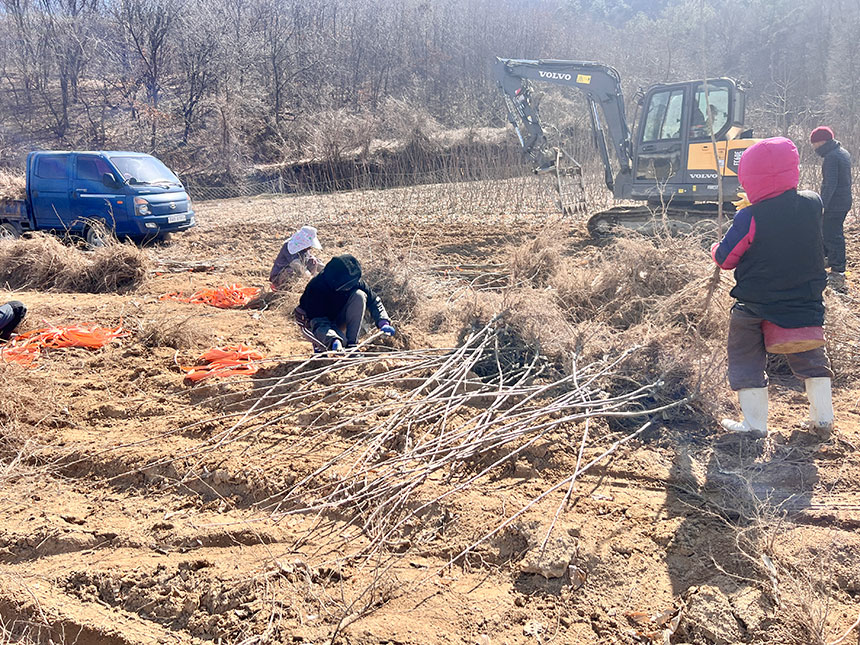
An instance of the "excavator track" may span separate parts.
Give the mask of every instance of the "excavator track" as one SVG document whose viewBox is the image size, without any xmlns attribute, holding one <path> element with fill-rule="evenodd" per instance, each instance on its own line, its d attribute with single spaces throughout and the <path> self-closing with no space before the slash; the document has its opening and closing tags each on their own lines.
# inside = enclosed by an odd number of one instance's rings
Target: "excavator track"
<svg viewBox="0 0 860 645">
<path fill-rule="evenodd" d="M 697 235 L 716 239 L 719 233 L 718 216 L 718 205 L 714 203 L 685 204 L 618 206 L 591 216 L 587 222 L 587 229 L 593 238 L 610 237 L 623 229 L 637 232 L 647 236 L 667 235 L 672 236 Z M 727 222 L 734 215 L 735 209 L 731 204 L 724 206 L 723 212 Z"/>
</svg>

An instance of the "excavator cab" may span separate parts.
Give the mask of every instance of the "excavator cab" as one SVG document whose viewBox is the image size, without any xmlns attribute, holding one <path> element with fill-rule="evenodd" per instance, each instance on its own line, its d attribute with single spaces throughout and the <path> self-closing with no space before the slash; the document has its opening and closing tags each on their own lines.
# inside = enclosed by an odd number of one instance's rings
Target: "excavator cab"
<svg viewBox="0 0 860 645">
<path fill-rule="evenodd" d="M 717 168 L 723 176 L 723 195 L 734 195 L 737 191 L 737 168 L 741 152 L 754 141 L 738 139 L 744 131 L 745 96 L 742 88 L 732 79 L 722 78 L 705 81 L 691 81 L 651 86 L 642 98 L 642 108 L 633 148 L 633 180 L 625 197 L 652 201 L 672 199 L 677 202 L 712 201 L 717 198 Z M 715 158 L 711 131 L 717 143 L 717 154 Z"/>
</svg>

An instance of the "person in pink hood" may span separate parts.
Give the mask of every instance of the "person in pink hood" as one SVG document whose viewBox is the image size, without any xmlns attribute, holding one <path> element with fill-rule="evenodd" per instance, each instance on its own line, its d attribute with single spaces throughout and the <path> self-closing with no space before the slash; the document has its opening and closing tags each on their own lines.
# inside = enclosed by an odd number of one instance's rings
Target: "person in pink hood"
<svg viewBox="0 0 860 645">
<path fill-rule="evenodd" d="M 799 179 L 799 157 L 794 143 L 782 136 L 759 141 L 744 152 L 739 165 L 739 180 L 751 204 L 736 213 L 732 225 L 722 240 L 711 248 L 712 258 L 723 269 L 735 269 L 736 286 L 730 292 L 737 302 L 732 306 L 728 339 L 728 367 L 730 387 L 738 393 L 743 421 L 723 420 L 722 425 L 727 430 L 760 438 L 767 435 L 768 379 L 765 369 L 767 358 L 765 332 L 787 333 L 796 337 L 823 337 L 824 310 L 823 293 L 827 283 L 821 228 L 822 201 L 815 192 L 797 190 Z M 785 354 L 793 373 L 804 382 L 810 405 L 810 427 L 821 435 L 828 436 L 833 422 L 830 363 L 822 343 L 817 348 Z"/>
</svg>

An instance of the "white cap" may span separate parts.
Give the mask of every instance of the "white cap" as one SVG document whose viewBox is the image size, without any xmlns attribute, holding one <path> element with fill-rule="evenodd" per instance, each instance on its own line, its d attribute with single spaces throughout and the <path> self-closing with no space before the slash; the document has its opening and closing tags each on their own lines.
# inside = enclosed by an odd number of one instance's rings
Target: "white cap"
<svg viewBox="0 0 860 645">
<path fill-rule="evenodd" d="M 287 248 L 290 253 L 297 253 L 305 249 L 310 248 L 321 250 L 322 247 L 317 237 L 317 229 L 311 226 L 303 226 L 300 230 L 292 235 L 287 242 Z"/>
</svg>

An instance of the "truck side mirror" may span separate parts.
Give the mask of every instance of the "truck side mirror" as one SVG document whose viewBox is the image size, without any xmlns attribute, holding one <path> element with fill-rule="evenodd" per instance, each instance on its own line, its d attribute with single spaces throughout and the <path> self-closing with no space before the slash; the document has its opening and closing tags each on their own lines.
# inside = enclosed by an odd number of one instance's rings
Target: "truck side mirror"
<svg viewBox="0 0 860 645">
<path fill-rule="evenodd" d="M 104 173 L 102 177 L 102 182 L 106 187 L 111 188 L 115 188 L 119 185 L 115 177 L 112 173 Z"/>
</svg>

